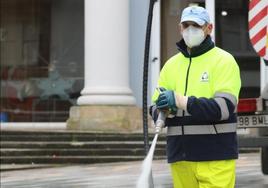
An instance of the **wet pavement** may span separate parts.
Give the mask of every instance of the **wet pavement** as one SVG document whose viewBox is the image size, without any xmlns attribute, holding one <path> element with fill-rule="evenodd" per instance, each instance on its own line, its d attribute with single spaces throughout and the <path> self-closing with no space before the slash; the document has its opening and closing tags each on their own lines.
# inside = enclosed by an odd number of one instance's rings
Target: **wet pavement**
<svg viewBox="0 0 268 188">
<path fill-rule="evenodd" d="M 25 170 L 2 172 L 1 175 L 1 188 L 110 188 L 121 187 L 119 188 L 135 187 L 136 182 L 140 173 L 141 165 L 142 161 L 138 161 L 134 162 L 112 163 L 89 165 L 79 165 L 62 167 L 48 168 Z M 236 187 L 241 188 L 268 188 L 268 176 L 264 176 L 261 172 L 259 154 L 255 153 L 251 154 L 241 154 L 240 158 L 237 162 L 237 183 Z M 153 163 L 153 175 L 155 188 L 172 188 L 172 182 L 168 164 L 163 160 L 155 160 Z"/>
</svg>

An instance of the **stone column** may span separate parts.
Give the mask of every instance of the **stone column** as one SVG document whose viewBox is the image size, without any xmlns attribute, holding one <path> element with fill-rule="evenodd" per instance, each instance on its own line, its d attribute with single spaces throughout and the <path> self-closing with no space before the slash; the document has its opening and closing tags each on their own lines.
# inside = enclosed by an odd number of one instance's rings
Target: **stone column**
<svg viewBox="0 0 268 188">
<path fill-rule="evenodd" d="M 135 99 L 129 86 L 129 72 L 128 68 L 129 60 L 129 0 L 118 0 L 114 1 L 108 0 L 85 0 L 85 84 L 77 103 L 79 106 L 72 107 L 70 111 L 70 117 L 66 124 L 69 129 L 83 129 L 97 131 L 130 131 L 134 131 L 141 128 L 141 110 L 135 106 Z"/>
</svg>

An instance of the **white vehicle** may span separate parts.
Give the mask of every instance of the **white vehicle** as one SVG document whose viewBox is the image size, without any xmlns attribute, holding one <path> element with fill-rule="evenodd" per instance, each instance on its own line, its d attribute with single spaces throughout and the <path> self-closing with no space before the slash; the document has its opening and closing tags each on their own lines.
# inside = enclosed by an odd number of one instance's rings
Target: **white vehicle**
<svg viewBox="0 0 268 188">
<path fill-rule="evenodd" d="M 261 162 L 262 170 L 264 174 L 268 174 L 268 78 L 268 67 L 267 62 L 262 61 L 261 68 L 261 94 L 259 98 L 243 98 L 239 100 L 238 109 L 238 128 L 247 129 L 258 129 L 256 136 L 244 136 L 240 135 L 240 146 L 253 147 L 261 147 Z"/>
<path fill-rule="evenodd" d="M 261 162 L 262 170 L 264 174 L 268 174 L 268 109 L 268 42 L 268 35 L 267 31 L 268 23 L 267 19 L 268 17 L 267 11 L 268 5 L 268 0 L 264 0 L 262 1 L 249 1 L 248 8 L 248 32 L 250 43 L 260 58 L 260 73 L 259 71 L 260 79 L 260 96 L 257 98 L 240 98 L 238 106 L 238 128 L 246 128 L 248 129 L 253 128 L 257 129 L 257 134 L 255 134 L 255 137 L 249 137 L 244 140 L 240 139 L 240 146 L 242 146 L 244 141 L 245 146 L 261 147 Z"/>
</svg>

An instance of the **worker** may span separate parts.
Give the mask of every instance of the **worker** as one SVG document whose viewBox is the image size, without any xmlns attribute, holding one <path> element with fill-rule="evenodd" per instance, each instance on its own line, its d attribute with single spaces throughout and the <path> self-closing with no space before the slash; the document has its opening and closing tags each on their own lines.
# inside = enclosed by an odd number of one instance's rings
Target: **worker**
<svg viewBox="0 0 268 188">
<path fill-rule="evenodd" d="M 162 68 L 158 82 L 158 86 L 162 92 L 156 90 L 152 98 L 155 104 L 150 109 L 151 115 L 155 121 L 160 111 L 168 112 L 165 122 L 167 129 L 167 151 L 168 163 L 170 163 L 173 182 L 175 188 L 233 188 L 235 185 L 235 161 L 238 157 L 238 149 L 236 128 L 237 124 L 236 110 L 241 84 L 239 68 L 234 58 L 231 54 L 216 46 L 210 37 L 213 27 L 207 10 L 198 6 L 192 6 L 184 9 L 181 16 L 179 27 L 183 39 L 177 43 L 177 47 L 180 52 L 169 59 Z"/>
</svg>

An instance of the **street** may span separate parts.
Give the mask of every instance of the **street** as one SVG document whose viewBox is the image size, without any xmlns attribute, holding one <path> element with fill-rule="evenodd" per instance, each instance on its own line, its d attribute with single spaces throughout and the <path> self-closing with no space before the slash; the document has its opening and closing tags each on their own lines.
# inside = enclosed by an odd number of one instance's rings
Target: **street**
<svg viewBox="0 0 268 188">
<path fill-rule="evenodd" d="M 135 187 L 135 184 L 140 173 L 141 161 L 134 162 L 114 163 L 106 164 L 82 165 L 48 168 L 25 170 L 2 172 L 1 175 L 1 188 L 76 188 L 104 188 L 119 187 L 123 188 L 130 187 Z M 240 154 L 240 158 L 237 162 L 237 179 L 236 188 L 268 188 L 268 176 L 265 176 L 261 173 L 259 155 L 258 153 L 251 153 L 249 154 Z M 169 169 L 166 161 L 162 160 L 155 161 L 153 163 L 153 174 L 155 187 L 160 188 L 170 188 L 172 187 Z"/>
</svg>

